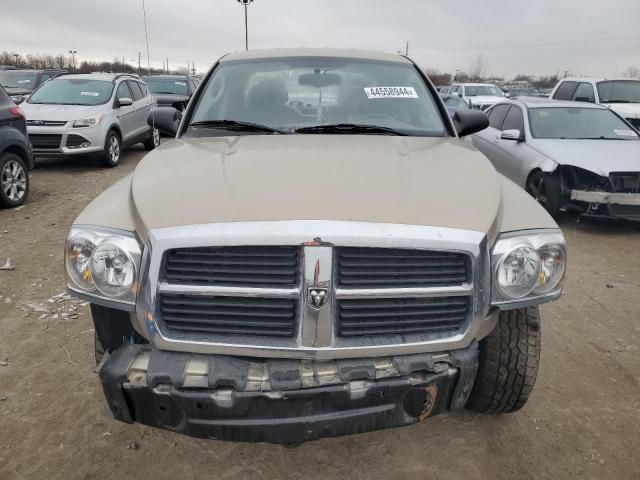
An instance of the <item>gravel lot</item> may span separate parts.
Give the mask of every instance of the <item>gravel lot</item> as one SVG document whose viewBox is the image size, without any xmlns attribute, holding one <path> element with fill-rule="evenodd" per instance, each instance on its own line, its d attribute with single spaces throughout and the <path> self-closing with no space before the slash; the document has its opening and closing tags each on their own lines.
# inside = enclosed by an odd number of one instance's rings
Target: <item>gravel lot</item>
<svg viewBox="0 0 640 480">
<path fill-rule="evenodd" d="M 0 210 L 0 267 L 9 256 L 16 270 L 0 272 L 0 479 L 151 478 L 207 478 L 258 479 L 343 478 L 532 479 L 549 478 L 640 479 L 640 240 L 639 225 L 597 222 L 577 223 L 575 215 L 561 220 L 569 246 L 570 273 L 562 301 L 542 308 L 544 345 L 538 382 L 530 403 L 518 414 L 488 418 L 469 413 L 444 414 L 412 427 L 307 443 L 295 449 L 263 444 L 241 444 L 199 440 L 141 426 L 118 423 L 105 416 L 105 405 L 94 368 L 92 326 L 88 307 L 71 300 L 48 302 L 50 298 L 63 292 L 63 244 L 68 228 L 78 213 L 101 191 L 134 169 L 144 150 L 127 151 L 119 168 L 103 170 L 90 160 L 47 161 L 33 172 L 29 203 L 19 210 Z M 44 318 L 40 307 L 51 311 Z"/>
</svg>

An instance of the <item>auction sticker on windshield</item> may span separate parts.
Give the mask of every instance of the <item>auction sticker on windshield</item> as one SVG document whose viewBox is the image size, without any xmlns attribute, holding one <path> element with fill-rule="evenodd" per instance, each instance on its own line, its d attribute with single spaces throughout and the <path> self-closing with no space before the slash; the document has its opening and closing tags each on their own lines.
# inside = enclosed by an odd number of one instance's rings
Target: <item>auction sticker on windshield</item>
<svg viewBox="0 0 640 480">
<path fill-rule="evenodd" d="M 615 129 L 614 132 L 616 135 L 621 136 L 630 136 L 634 137 L 638 135 L 637 134 L 631 130 L 627 130 Z"/>
<path fill-rule="evenodd" d="M 87 96 L 98 97 L 100 94 L 97 92 L 90 92 L 84 91 L 79 94 L 82 96 Z"/>
<path fill-rule="evenodd" d="M 386 98 L 419 98 L 417 93 L 413 87 L 366 87 L 364 89 L 366 94 L 369 99 Z"/>
</svg>

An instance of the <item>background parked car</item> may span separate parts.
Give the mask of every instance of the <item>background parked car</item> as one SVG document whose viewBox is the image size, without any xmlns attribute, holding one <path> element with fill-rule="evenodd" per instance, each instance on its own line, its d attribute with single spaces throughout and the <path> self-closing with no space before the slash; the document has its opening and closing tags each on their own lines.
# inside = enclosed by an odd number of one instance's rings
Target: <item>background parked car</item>
<svg viewBox="0 0 640 480">
<path fill-rule="evenodd" d="M 471 108 L 476 109 L 485 110 L 491 106 L 504 100 L 504 93 L 496 86 L 492 84 L 472 83 L 460 83 L 452 85 L 449 93 L 452 95 L 457 95 L 461 97 L 470 104 Z"/>
<path fill-rule="evenodd" d="M 582 78 L 567 78 L 560 81 L 553 90 L 550 96 L 554 99 L 587 102 L 601 104 L 611 108 L 629 121 L 636 129 L 640 129 L 640 80 L 628 79 L 604 79 Z"/>
<path fill-rule="evenodd" d="M 572 102 L 561 102 L 544 99 L 525 98 L 498 104 L 488 111 L 490 127 L 472 136 L 472 143 L 491 160 L 496 169 L 528 191 L 553 215 L 557 215 L 561 209 L 572 208 L 594 215 L 612 216 L 640 221 L 640 137 L 624 119 L 606 107 Z"/>
<path fill-rule="evenodd" d="M 181 111 L 185 109 L 199 82 L 198 78 L 194 76 L 182 75 L 151 75 L 149 76 L 143 76 L 142 79 L 146 84 L 149 90 L 157 100 L 158 106 L 166 106 L 173 107 Z"/>
<path fill-rule="evenodd" d="M 23 204 L 27 197 L 29 188 L 29 177 L 28 173 L 33 167 L 33 161 L 27 136 L 26 121 L 22 110 L 13 102 L 5 91 L 0 86 L 0 207 L 15 207 Z"/>
<path fill-rule="evenodd" d="M 121 148 L 142 142 L 149 151 L 159 145 L 159 133 L 147 124 L 147 117 L 155 105 L 153 98 L 137 75 L 96 73 L 98 74 L 69 74 L 60 76 L 42 85 L 22 105 L 26 115 L 29 134 L 35 156 L 58 156 L 86 154 L 98 154 L 103 166 L 114 167 L 119 163 Z"/>
<path fill-rule="evenodd" d="M 13 101 L 17 104 L 22 102 L 38 87 L 44 82 L 66 72 L 63 70 L 54 70 L 56 69 L 40 70 L 8 69 L 0 71 L 0 84 L 10 96 Z"/>
<path fill-rule="evenodd" d="M 453 116 L 455 112 L 461 109 L 466 110 L 470 109 L 469 104 L 465 100 L 460 97 L 456 95 L 449 95 L 444 97 L 443 96 L 443 101 L 450 115 Z"/>
</svg>

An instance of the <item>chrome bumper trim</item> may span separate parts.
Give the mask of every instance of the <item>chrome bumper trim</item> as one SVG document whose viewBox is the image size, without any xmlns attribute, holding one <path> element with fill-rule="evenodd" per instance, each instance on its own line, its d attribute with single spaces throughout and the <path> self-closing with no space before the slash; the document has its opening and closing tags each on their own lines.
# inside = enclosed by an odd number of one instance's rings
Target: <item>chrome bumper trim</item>
<svg viewBox="0 0 640 480">
<path fill-rule="evenodd" d="M 300 288 L 281 289 L 271 288 L 251 288 L 235 287 L 213 286 L 183 285 L 170 284 L 165 282 L 161 282 L 158 287 L 159 293 L 196 295 L 209 296 L 226 296 L 252 298 L 258 297 L 263 298 L 274 298 L 297 299 L 300 297 Z"/>
</svg>

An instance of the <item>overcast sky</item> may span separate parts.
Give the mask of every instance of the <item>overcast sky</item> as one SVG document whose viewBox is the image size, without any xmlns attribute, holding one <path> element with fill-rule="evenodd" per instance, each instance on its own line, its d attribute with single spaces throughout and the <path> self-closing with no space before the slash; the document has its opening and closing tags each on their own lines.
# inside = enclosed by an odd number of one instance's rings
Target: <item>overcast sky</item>
<svg viewBox="0 0 640 480">
<path fill-rule="evenodd" d="M 249 8 L 250 48 L 306 46 L 351 47 L 397 52 L 409 41 L 409 53 L 422 67 L 451 72 L 468 69 L 474 57 L 482 53 L 488 61 L 488 73 L 508 77 L 520 73 L 550 75 L 567 70 L 575 74 L 612 76 L 633 65 L 640 68 L 640 0 L 507 0 L 412 0 L 255 0 Z M 117 56 L 133 64 L 140 50 L 146 63 L 142 0 L 19 0 L 3 6 L 0 24 L 0 49 L 22 53 L 58 54 L 77 49 L 79 60 L 112 60 Z M 201 72 L 223 54 L 244 48 L 244 9 L 234 0 L 146 0 L 152 66 L 160 67 L 164 58 L 169 57 L 170 67 L 184 66 L 192 60 Z"/>
</svg>

